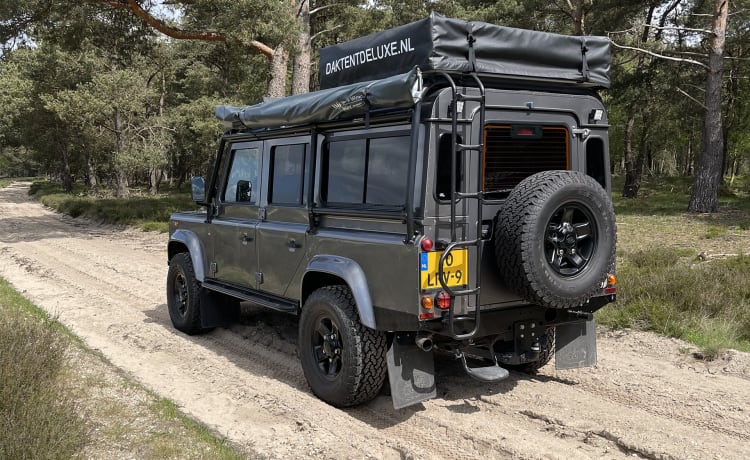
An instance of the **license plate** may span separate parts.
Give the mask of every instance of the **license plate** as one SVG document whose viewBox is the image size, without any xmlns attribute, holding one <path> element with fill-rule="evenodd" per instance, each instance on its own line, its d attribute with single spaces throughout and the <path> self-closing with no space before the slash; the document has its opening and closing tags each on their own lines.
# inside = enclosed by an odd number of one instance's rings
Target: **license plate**
<svg viewBox="0 0 750 460">
<path fill-rule="evenodd" d="M 446 256 L 443 270 L 444 282 L 449 287 L 465 285 L 468 283 L 468 249 L 454 249 Z M 438 279 L 438 266 L 442 252 L 425 252 L 420 254 L 421 288 L 424 290 L 438 288 L 442 287 Z"/>
</svg>

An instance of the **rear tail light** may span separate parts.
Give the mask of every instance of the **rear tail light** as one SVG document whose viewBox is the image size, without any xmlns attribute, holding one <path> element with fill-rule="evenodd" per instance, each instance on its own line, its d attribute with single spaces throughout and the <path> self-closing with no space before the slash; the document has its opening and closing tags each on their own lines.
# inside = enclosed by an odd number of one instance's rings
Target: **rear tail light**
<svg viewBox="0 0 750 460">
<path fill-rule="evenodd" d="M 434 249 L 434 244 L 433 240 L 428 237 L 424 237 L 426 238 L 423 238 L 420 245 L 422 250 L 426 252 L 432 251 L 433 247 Z"/>
<path fill-rule="evenodd" d="M 436 299 L 438 308 L 444 310 L 449 309 L 451 305 L 451 297 L 446 291 L 441 291 L 437 294 Z"/>
</svg>

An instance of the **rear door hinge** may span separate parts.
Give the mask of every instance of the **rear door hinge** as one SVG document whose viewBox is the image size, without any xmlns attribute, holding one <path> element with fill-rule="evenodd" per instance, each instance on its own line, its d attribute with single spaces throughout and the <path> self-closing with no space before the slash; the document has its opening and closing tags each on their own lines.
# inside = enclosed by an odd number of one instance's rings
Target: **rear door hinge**
<svg viewBox="0 0 750 460">
<path fill-rule="evenodd" d="M 258 285 L 263 284 L 264 280 L 263 273 L 261 272 L 256 272 L 255 276 L 255 280 Z"/>
<path fill-rule="evenodd" d="M 572 131 L 573 136 L 578 136 L 582 139 L 586 139 L 590 134 L 590 130 L 587 128 L 573 128 Z"/>
</svg>

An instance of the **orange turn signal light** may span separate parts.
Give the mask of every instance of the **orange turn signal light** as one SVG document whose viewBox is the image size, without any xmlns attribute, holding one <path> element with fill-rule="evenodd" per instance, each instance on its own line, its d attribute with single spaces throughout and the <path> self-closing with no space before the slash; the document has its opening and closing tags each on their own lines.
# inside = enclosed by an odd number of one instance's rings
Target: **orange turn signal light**
<svg viewBox="0 0 750 460">
<path fill-rule="evenodd" d="M 607 286 L 613 286 L 616 284 L 617 280 L 616 276 L 613 274 L 608 274 L 607 277 Z"/>
<path fill-rule="evenodd" d="M 433 308 L 434 304 L 434 299 L 430 296 L 422 296 L 421 300 L 421 304 L 422 308 L 429 310 Z"/>
</svg>

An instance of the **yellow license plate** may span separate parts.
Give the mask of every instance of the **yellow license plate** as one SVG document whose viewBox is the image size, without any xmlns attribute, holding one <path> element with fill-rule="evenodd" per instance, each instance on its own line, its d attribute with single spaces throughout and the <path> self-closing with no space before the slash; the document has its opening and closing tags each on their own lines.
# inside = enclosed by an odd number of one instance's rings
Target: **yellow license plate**
<svg viewBox="0 0 750 460">
<path fill-rule="evenodd" d="M 464 285 L 468 284 L 468 249 L 454 249 L 446 256 L 443 270 L 444 282 L 449 287 Z M 438 266 L 442 252 L 424 252 L 420 254 L 421 288 L 424 290 L 438 288 L 442 287 L 438 279 Z"/>
</svg>

